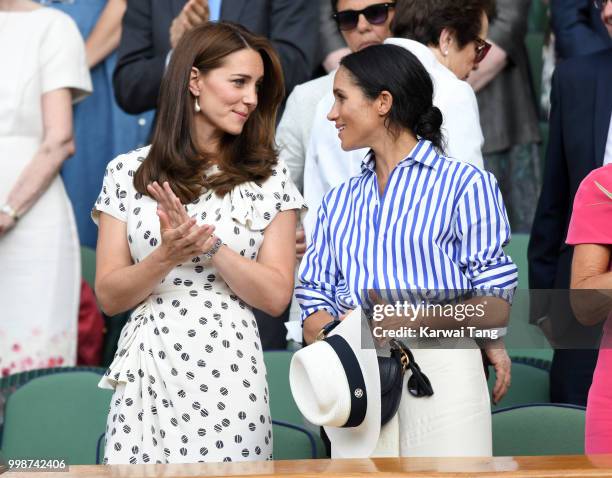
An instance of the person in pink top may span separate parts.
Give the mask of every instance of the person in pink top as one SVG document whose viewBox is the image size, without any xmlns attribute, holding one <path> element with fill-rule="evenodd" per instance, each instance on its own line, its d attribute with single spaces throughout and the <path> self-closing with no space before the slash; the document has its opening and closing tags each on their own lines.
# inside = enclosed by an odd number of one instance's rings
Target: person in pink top
<svg viewBox="0 0 612 478">
<path fill-rule="evenodd" d="M 587 401 L 585 440 L 585 454 L 612 453 L 612 259 L 612 164 L 608 164 L 591 172 L 582 182 L 575 197 L 572 216 L 568 232 L 567 243 L 575 246 L 571 273 L 572 307 L 577 318 L 583 325 L 593 326 L 605 321 L 598 359 Z"/>
</svg>

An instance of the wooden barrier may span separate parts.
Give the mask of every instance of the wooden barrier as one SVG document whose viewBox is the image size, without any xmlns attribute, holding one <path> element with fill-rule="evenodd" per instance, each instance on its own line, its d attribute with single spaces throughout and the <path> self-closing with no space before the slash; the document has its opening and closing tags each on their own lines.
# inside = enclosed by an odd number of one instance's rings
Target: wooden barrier
<svg viewBox="0 0 612 478">
<path fill-rule="evenodd" d="M 318 475 L 333 477 L 362 477 L 366 474 L 374 473 L 380 476 L 393 477 L 429 478 L 434 477 L 475 477 L 479 478 L 494 477 L 508 478 L 525 477 L 552 478 L 567 478 L 612 477 L 612 455 L 586 456 L 571 456 L 521 457 L 467 458 L 394 458 L 339 460 L 312 460 L 201 464 L 144 465 L 82 466 L 71 466 L 68 472 L 55 473 L 49 472 L 7 472 L 2 478 L 97 478 L 180 478 L 210 476 L 247 476 L 270 477 L 277 476 L 303 478 Z"/>
</svg>

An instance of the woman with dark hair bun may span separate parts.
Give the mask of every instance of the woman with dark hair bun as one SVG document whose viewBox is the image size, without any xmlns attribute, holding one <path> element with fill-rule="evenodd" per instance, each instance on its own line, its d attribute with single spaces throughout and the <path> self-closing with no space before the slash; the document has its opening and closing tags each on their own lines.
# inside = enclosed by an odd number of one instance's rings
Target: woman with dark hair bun
<svg viewBox="0 0 612 478">
<path fill-rule="evenodd" d="M 427 72 L 416 57 L 404 48 L 392 45 L 369 47 L 344 58 L 334 80 L 335 102 L 327 118 L 335 123 L 343 150 L 371 148 L 362 165 L 362 173 L 330 191 L 322 202 L 311 243 L 301 264 L 297 294 L 302 310 L 305 341 L 310 343 L 333 322 L 359 306 L 370 313 L 379 300 L 363 292 L 375 290 L 380 297 L 388 297 L 388 291 L 435 291 L 443 295 L 457 291 L 468 292 L 468 297 L 459 304 L 465 307 L 486 307 L 486 314 L 477 325 L 493 331 L 507 323 L 511 298 L 517 283 L 517 268 L 503 250 L 511 235 L 502 199 L 494 177 L 476 166 L 443 156 L 442 113 L 432 104 L 433 84 Z M 414 357 L 431 382 L 435 394 L 425 398 L 404 392 L 399 410 L 394 419 L 382 428 L 379 446 L 372 455 L 431 456 L 486 456 L 492 454 L 490 402 L 479 349 L 470 336 L 459 342 L 440 341 L 414 351 Z M 430 326 L 456 330 L 463 319 L 427 316 L 401 323 L 417 328 Z M 412 338 L 405 341 L 411 347 Z"/>
<path fill-rule="evenodd" d="M 236 24 L 208 23 L 186 32 L 174 50 L 160 90 L 157 124 L 151 146 L 122 155 L 110 162 L 92 215 L 99 224 L 96 278 L 96 292 L 100 305 L 110 315 L 135 308 L 122 333 L 115 358 L 99 386 L 114 389 L 106 430 L 105 463 L 181 463 L 271 459 L 272 455 L 272 431 L 265 368 L 253 307 L 278 317 L 291 300 L 295 259 L 296 210 L 304 203 L 274 149 L 276 113 L 284 95 L 280 62 L 270 43 Z"/>
</svg>

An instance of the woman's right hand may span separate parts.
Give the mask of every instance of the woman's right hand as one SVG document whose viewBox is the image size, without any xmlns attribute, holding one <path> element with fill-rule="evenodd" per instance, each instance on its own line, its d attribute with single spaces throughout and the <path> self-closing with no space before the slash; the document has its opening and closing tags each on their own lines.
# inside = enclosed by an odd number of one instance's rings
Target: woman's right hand
<svg viewBox="0 0 612 478">
<path fill-rule="evenodd" d="M 162 261 L 166 261 L 175 266 L 207 252 L 211 249 L 215 241 L 214 231 L 216 226 L 210 225 L 196 226 L 196 218 L 190 218 L 181 202 L 174 194 L 167 182 L 160 186 L 156 181 L 148 185 L 148 190 L 151 195 L 158 203 L 157 214 L 159 218 L 162 243 L 159 249 Z"/>
<path fill-rule="evenodd" d="M 214 227 L 210 225 L 196 226 L 196 218 L 191 218 L 176 227 L 173 226 L 168 217 L 163 210 L 158 209 L 158 216 L 160 220 L 161 244 L 158 250 L 162 261 L 170 263 L 173 267 L 190 260 L 194 257 L 208 252 L 212 247 L 215 241 L 215 236 L 213 235 Z"/>
</svg>

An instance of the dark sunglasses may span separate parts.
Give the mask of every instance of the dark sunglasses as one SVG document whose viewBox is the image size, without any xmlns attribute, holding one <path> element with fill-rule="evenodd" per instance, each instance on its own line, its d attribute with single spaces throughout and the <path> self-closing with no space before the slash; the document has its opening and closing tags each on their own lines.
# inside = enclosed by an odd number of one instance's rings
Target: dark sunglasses
<svg viewBox="0 0 612 478">
<path fill-rule="evenodd" d="M 474 41 L 475 43 L 475 48 L 476 52 L 475 63 L 479 63 L 485 58 L 492 46 L 491 44 L 482 39 L 477 37 Z"/>
<path fill-rule="evenodd" d="M 594 0 L 594 4 L 597 9 L 601 10 L 605 9 L 607 4 L 609 0 Z"/>
<path fill-rule="evenodd" d="M 359 21 L 359 17 L 362 13 L 369 24 L 378 25 L 385 23 L 387 21 L 389 8 L 394 8 L 395 4 L 394 2 L 386 2 L 388 3 L 383 3 L 371 5 L 361 10 L 348 10 L 337 12 L 332 15 L 337 24 L 339 29 L 343 31 L 347 31 L 356 28 Z"/>
</svg>

